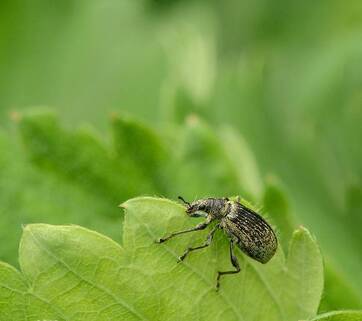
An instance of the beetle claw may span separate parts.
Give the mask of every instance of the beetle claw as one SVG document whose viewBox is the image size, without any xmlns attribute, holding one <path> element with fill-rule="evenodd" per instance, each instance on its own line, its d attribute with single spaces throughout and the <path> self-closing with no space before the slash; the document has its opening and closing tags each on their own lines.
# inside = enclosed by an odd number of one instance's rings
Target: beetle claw
<svg viewBox="0 0 362 321">
<path fill-rule="evenodd" d="M 178 257 L 178 261 L 176 262 L 180 263 L 184 260 L 185 256 L 183 255 Z"/>
</svg>

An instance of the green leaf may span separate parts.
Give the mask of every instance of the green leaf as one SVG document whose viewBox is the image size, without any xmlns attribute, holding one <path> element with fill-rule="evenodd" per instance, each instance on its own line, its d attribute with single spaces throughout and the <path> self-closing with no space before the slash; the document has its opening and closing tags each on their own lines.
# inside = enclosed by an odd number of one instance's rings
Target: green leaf
<svg viewBox="0 0 362 321">
<path fill-rule="evenodd" d="M 95 189 L 81 188 L 79 184 L 74 184 L 74 182 L 59 175 L 49 175 L 49 171 L 40 171 L 27 161 L 24 157 L 24 153 L 15 136 L 0 132 L 0 191 L 0 232 L 0 259 L 16 265 L 18 264 L 17 252 L 19 239 L 21 235 L 21 225 L 36 222 L 46 222 L 50 224 L 78 224 L 101 232 L 117 240 L 120 240 L 119 225 L 122 219 L 119 215 L 116 201 L 112 203 L 109 198 L 105 198 L 102 194 L 96 193 Z"/>
<path fill-rule="evenodd" d="M 154 190 L 164 194 L 168 189 L 167 187 L 171 178 L 169 171 L 169 165 L 172 159 L 171 154 L 166 148 L 166 144 L 161 139 L 155 131 L 141 123 L 129 117 L 114 115 L 112 119 L 113 138 L 116 151 L 120 160 L 124 162 L 128 161 L 128 167 L 132 168 L 132 164 L 136 164 L 138 171 L 142 173 L 144 180 L 149 180 L 154 187 Z"/>
<path fill-rule="evenodd" d="M 285 283 L 285 294 L 290 304 L 286 304 L 286 310 L 287 320 L 297 320 L 313 316 L 317 312 L 323 288 L 323 263 L 319 249 L 314 240 L 305 228 L 301 227 L 293 233 L 293 237 L 289 248 L 287 266 L 290 276 Z"/>
<path fill-rule="evenodd" d="M 122 246 L 102 235 L 78 226 L 55 226 L 43 224 L 27 225 L 24 230 L 19 252 L 21 274 L 5 264 L 0 266 L 0 301 L 6 312 L 6 321 L 49 319 L 64 320 L 177 320 L 181 318 L 187 320 L 264 320 L 293 321 L 315 317 L 322 289 L 322 264 L 318 246 L 307 230 L 302 227 L 294 232 L 288 257 L 285 261 L 282 249 L 278 250 L 275 256 L 268 264 L 262 265 L 237 252 L 242 269 L 240 274 L 223 278 L 219 292 L 215 292 L 215 279 L 217 270 L 230 269 L 227 239 L 222 232 L 217 233 L 214 241 L 210 247 L 197 253 L 192 253 L 183 263 L 176 263 L 177 258 L 188 245 L 201 243 L 205 239 L 207 231 L 186 235 L 161 244 L 153 242 L 166 233 L 195 225 L 199 220 L 186 217 L 183 207 L 169 200 L 144 197 L 130 200 L 123 204 L 126 211 Z M 14 318 L 11 311 L 17 311 L 18 317 Z"/>
<path fill-rule="evenodd" d="M 362 238 L 359 227 L 362 225 L 362 182 L 361 185 L 354 184 L 348 187 L 345 193 L 346 203 L 346 211 L 344 219 L 345 224 L 348 224 L 350 230 L 352 235 L 356 240 L 357 245 L 362 243 Z"/>
<path fill-rule="evenodd" d="M 331 312 L 320 315 L 315 318 L 314 318 L 309 321 L 358 321 L 362 320 L 362 311 L 359 311 L 347 310 L 345 311 L 341 311 Z"/>
<path fill-rule="evenodd" d="M 41 168 L 46 169 L 71 181 L 95 194 L 100 195 L 115 204 L 121 199 L 125 199 L 143 193 L 155 191 L 151 185 L 140 175 L 137 167 L 126 158 L 116 156 L 114 152 L 108 148 L 91 128 L 81 128 L 74 132 L 66 131 L 59 126 L 57 118 L 53 112 L 41 110 L 34 110 L 21 116 L 19 126 L 22 138 L 32 161 Z M 127 150 L 122 152 L 126 154 Z"/>
<path fill-rule="evenodd" d="M 25 294 L 27 290 L 27 285 L 24 279 L 20 273 L 14 268 L 6 263 L 0 262 L 0 321 L 11 320 L 25 320 Z"/>
<path fill-rule="evenodd" d="M 235 173 L 238 179 L 240 187 L 240 193 L 253 199 L 254 200 L 260 200 L 263 188 L 263 183 L 254 154 L 243 137 L 235 130 L 230 126 L 223 126 L 219 131 L 223 146 L 226 154 L 235 169 Z"/>
<path fill-rule="evenodd" d="M 290 211 L 289 207 L 289 203 L 284 194 L 281 185 L 275 177 L 271 176 L 267 178 L 267 186 L 264 194 L 263 209 L 271 218 L 276 225 L 279 240 L 283 246 L 283 250 L 286 252 L 290 237 L 294 228 L 296 225 L 296 220 Z M 330 260 L 325 260 L 325 267 L 324 274 L 325 282 L 323 296 L 319 308 L 319 312 L 350 308 L 358 308 L 362 307 L 362 302 L 356 291 L 352 287 L 345 279 L 341 273 L 338 274 Z"/>
<path fill-rule="evenodd" d="M 296 225 L 295 218 L 292 214 L 289 207 L 289 203 L 282 189 L 281 185 L 275 177 L 269 176 L 267 180 L 266 186 L 263 197 L 263 211 L 267 213 L 271 217 L 273 221 L 277 226 L 278 236 L 285 252 L 287 252 L 289 241 L 293 231 Z"/>
<path fill-rule="evenodd" d="M 193 199 L 211 195 L 216 196 L 234 195 L 239 189 L 239 181 L 234 167 L 228 156 L 225 155 L 224 150 L 223 143 L 211 128 L 195 115 L 191 115 L 187 118 L 185 126 L 180 134 L 181 135 L 180 144 L 177 155 L 178 162 L 174 165 L 174 173 L 178 189 L 184 194 L 185 198 Z"/>
<path fill-rule="evenodd" d="M 328 258 L 325 261 L 325 287 L 320 307 L 319 308 L 319 312 L 324 312 L 333 310 L 346 309 L 351 309 L 362 308 L 362 300 L 358 293 L 352 284 L 348 283 L 346 279 L 341 271 L 337 270 Z"/>
</svg>

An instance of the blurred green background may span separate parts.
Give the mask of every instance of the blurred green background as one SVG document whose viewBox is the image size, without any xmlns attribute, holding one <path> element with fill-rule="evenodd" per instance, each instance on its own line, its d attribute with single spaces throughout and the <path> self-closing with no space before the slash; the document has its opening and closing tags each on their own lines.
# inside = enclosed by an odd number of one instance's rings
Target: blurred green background
<svg viewBox="0 0 362 321">
<path fill-rule="evenodd" d="M 266 210 L 288 212 L 293 223 L 306 225 L 319 241 L 327 266 L 325 302 L 320 309 L 345 308 L 362 308 L 362 9 L 360 1 L 238 1 L 234 0 L 218 1 L 189 0 L 167 1 L 104 0 L 50 1 L 1 0 L 0 8 L 0 259 L 17 265 L 17 247 L 21 232 L 21 224 L 35 222 L 80 224 L 95 229 L 120 241 L 118 203 L 140 194 L 161 195 L 175 199 L 180 194 L 190 198 L 241 194 L 261 206 L 267 199 L 271 205 L 264 204 Z M 50 106 L 52 111 L 31 108 L 35 106 Z"/>
</svg>

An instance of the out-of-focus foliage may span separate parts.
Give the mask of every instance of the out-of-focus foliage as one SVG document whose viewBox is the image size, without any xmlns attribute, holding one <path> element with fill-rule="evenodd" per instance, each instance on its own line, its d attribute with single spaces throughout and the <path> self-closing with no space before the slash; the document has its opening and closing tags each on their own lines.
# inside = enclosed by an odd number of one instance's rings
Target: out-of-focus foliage
<svg viewBox="0 0 362 321">
<path fill-rule="evenodd" d="M 15 264 L 17 246 L 22 224 L 35 222 L 80 224 L 119 239 L 119 231 L 116 205 L 130 197 L 145 194 L 175 197 L 180 194 L 191 199 L 207 195 L 224 196 L 238 193 L 264 208 L 280 231 L 280 239 L 285 250 L 295 223 L 306 225 L 317 237 L 327 264 L 326 285 L 321 310 L 362 307 L 362 242 L 360 230 L 362 193 L 362 7 L 358 0 L 343 3 L 337 0 L 316 2 L 276 1 L 130 1 L 48 1 L 5 0 L 0 2 L 0 217 L 0 258 Z M 61 123 L 50 113 L 23 113 L 22 109 L 32 105 L 50 105 L 57 109 Z M 21 139 L 7 115 L 13 110 L 19 123 Z M 110 112 L 119 112 L 112 117 L 112 134 L 106 134 Z M 92 123 L 80 128 L 78 123 Z"/>
</svg>

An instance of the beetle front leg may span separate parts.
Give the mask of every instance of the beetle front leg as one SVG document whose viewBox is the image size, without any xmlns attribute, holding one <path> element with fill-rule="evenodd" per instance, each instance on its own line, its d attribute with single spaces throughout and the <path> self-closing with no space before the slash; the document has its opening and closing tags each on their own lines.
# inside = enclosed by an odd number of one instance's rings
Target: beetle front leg
<svg viewBox="0 0 362 321">
<path fill-rule="evenodd" d="M 211 244 L 214 234 L 219 227 L 219 224 L 217 224 L 210 232 L 207 236 L 206 242 L 203 244 L 197 247 L 193 247 L 187 248 L 185 252 L 179 258 L 179 262 L 183 261 L 188 254 L 192 251 L 200 249 L 202 249 L 209 246 Z"/>
<path fill-rule="evenodd" d="M 206 228 L 210 223 L 211 222 L 207 220 L 207 221 L 201 223 L 192 228 L 185 230 L 171 233 L 171 234 L 163 238 L 161 238 L 157 241 L 155 242 L 159 243 L 162 243 L 174 237 L 175 236 L 186 233 L 196 231 L 202 230 Z"/>
<path fill-rule="evenodd" d="M 218 271 L 218 273 L 216 285 L 216 290 L 218 291 L 220 284 L 220 279 L 222 275 L 233 274 L 239 273 L 240 271 L 240 267 L 236 257 L 233 250 L 234 246 L 234 243 L 231 239 L 230 244 L 230 259 L 232 264 L 235 268 L 237 270 L 225 271 L 222 272 Z"/>
</svg>

